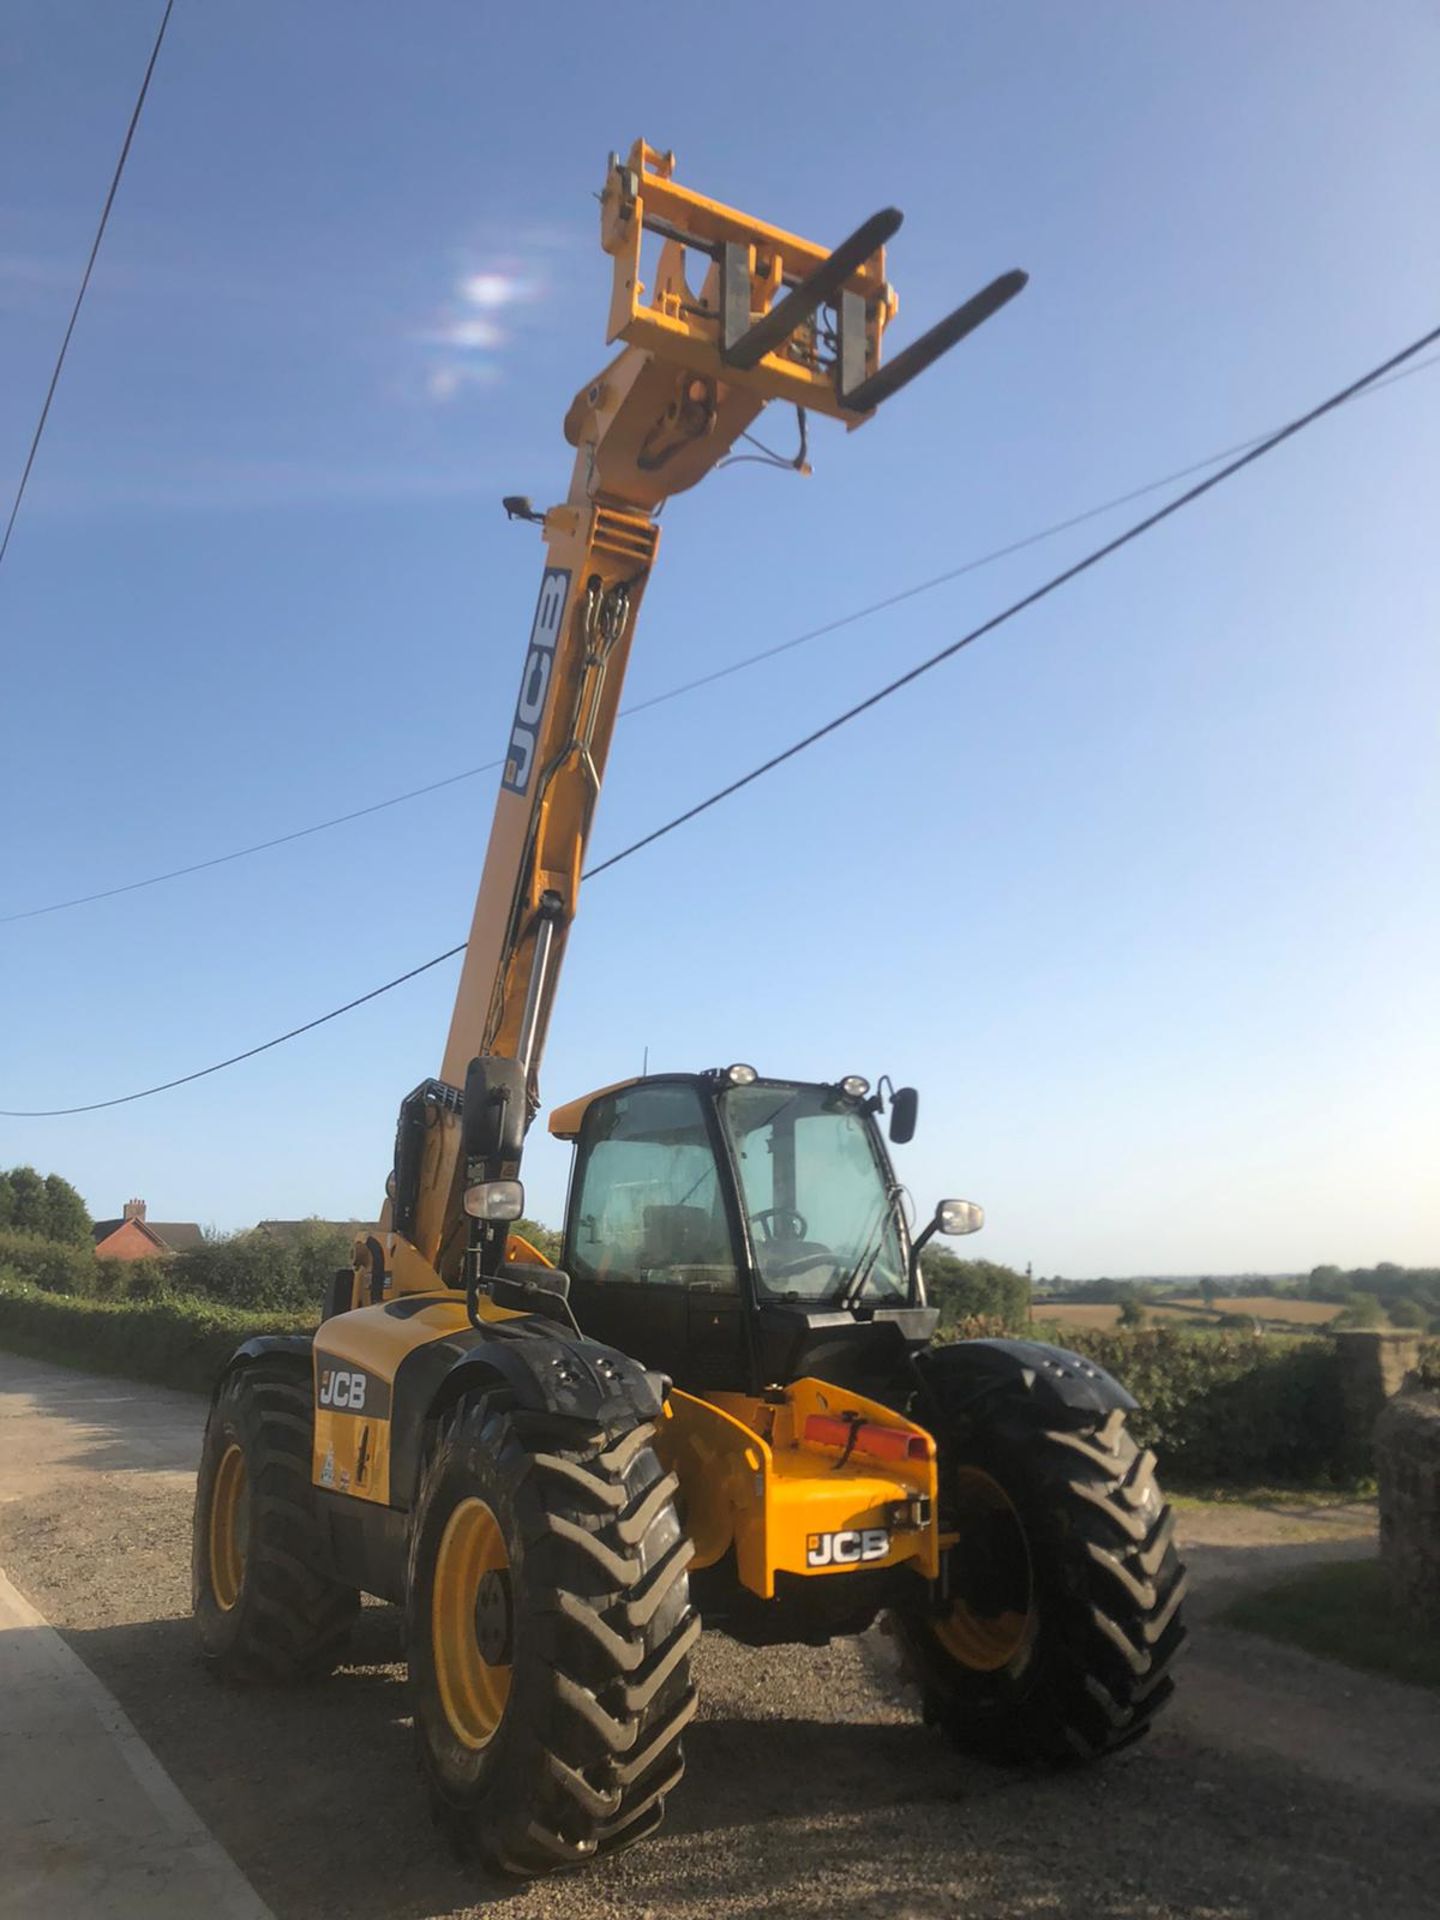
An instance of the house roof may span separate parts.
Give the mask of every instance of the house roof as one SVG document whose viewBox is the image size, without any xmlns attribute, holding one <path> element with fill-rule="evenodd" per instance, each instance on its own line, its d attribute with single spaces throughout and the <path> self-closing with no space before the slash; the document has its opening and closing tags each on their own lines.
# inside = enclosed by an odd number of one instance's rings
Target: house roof
<svg viewBox="0 0 1440 1920">
<path fill-rule="evenodd" d="M 133 1225 L 148 1237 L 153 1239 L 161 1249 L 176 1252 L 190 1250 L 203 1244 L 203 1231 L 197 1222 L 168 1223 L 122 1217 L 93 1223 L 92 1239 L 98 1246 L 125 1224 Z"/>
</svg>

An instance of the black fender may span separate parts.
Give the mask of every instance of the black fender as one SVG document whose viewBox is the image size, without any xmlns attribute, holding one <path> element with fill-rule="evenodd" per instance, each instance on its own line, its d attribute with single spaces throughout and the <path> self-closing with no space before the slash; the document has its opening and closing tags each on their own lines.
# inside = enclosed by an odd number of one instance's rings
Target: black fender
<svg viewBox="0 0 1440 1920">
<path fill-rule="evenodd" d="M 949 1421 L 972 1410 L 1000 1391 L 1024 1393 L 1039 1417 L 1055 1425 L 1086 1426 L 1118 1409 L 1131 1413 L 1139 1404 L 1113 1376 L 1084 1357 L 1055 1346 L 1024 1339 L 980 1338 L 933 1346 L 915 1356 L 913 1363 L 927 1401 Z"/>
<path fill-rule="evenodd" d="M 233 1373 L 263 1358 L 279 1355 L 284 1355 L 301 1361 L 309 1374 L 313 1358 L 313 1334 L 273 1334 L 251 1336 L 233 1353 L 216 1379 L 211 1394 L 211 1403 L 213 1407 L 225 1382 Z"/>
<path fill-rule="evenodd" d="M 522 1411 L 546 1413 L 600 1427 L 635 1424 L 660 1417 L 668 1381 L 617 1350 L 575 1335 L 544 1318 L 502 1321 L 417 1347 L 400 1362 L 393 1384 L 390 1443 L 390 1505 L 410 1509 L 416 1496 L 431 1423 L 465 1394 L 487 1384 L 505 1384 Z"/>
</svg>

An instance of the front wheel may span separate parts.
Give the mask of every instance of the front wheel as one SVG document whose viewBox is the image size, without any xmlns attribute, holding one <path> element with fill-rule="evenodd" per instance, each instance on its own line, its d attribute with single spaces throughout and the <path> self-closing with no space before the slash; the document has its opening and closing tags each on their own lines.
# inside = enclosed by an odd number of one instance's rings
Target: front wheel
<svg viewBox="0 0 1440 1920">
<path fill-rule="evenodd" d="M 609 1431 L 565 1417 L 522 1412 L 500 1388 L 465 1400 L 427 1468 L 412 1536 L 407 1623 L 410 1680 L 420 1761 L 438 1819 L 462 1851 L 511 1876 L 535 1877 L 629 1845 L 659 1826 L 666 1796 L 683 1773 L 680 1733 L 696 1708 L 687 1667 L 701 1625 L 689 1606 L 686 1568 L 694 1553 L 675 1512 L 676 1479 L 660 1468 L 648 1423 Z"/>
<path fill-rule="evenodd" d="M 1140 1737 L 1173 1690 L 1172 1665 L 1185 1637 L 1180 1611 L 1186 1579 L 1173 1542 L 1174 1522 L 1156 1481 L 1154 1455 L 1137 1447 L 1118 1409 L 1102 1421 L 1073 1429 L 1045 1428 L 1026 1402 L 1006 1398 L 941 1442 L 941 1528 L 958 1537 L 946 1556 L 944 1599 L 910 1605 L 893 1616 L 907 1664 L 922 1689 L 925 1717 L 963 1751 L 985 1759 L 1062 1762 L 1097 1758 Z"/>
</svg>

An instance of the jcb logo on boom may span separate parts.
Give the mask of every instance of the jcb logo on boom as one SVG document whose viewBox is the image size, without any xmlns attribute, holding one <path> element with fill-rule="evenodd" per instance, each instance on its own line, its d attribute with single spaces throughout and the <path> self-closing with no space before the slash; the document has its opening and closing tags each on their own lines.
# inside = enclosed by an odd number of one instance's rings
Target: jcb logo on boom
<svg viewBox="0 0 1440 1920">
<path fill-rule="evenodd" d="M 367 1381 L 365 1373 L 326 1369 L 321 1376 L 318 1398 L 322 1406 L 353 1412 L 360 1412 L 365 1406 Z"/>
<path fill-rule="evenodd" d="M 571 577 L 569 569 L 548 568 L 544 574 L 519 693 L 502 785 L 505 789 L 522 795 L 527 791 L 538 745 L 539 728 L 547 697 L 554 657 Z"/>
<path fill-rule="evenodd" d="M 889 1533 L 882 1529 L 863 1529 L 811 1534 L 807 1536 L 806 1564 L 812 1568 L 856 1564 L 883 1559 L 889 1553 Z"/>
</svg>

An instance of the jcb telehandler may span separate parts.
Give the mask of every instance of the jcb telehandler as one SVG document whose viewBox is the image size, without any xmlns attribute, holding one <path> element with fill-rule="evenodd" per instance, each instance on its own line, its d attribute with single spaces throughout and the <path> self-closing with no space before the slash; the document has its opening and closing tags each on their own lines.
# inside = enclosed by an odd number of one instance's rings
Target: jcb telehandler
<svg viewBox="0 0 1440 1920">
<path fill-rule="evenodd" d="M 526 1876 L 572 1865 L 651 1833 L 682 1771 L 681 1733 L 696 1708 L 688 1664 L 702 1621 L 751 1643 L 822 1642 L 889 1616 L 932 1722 L 973 1754 L 1059 1761 L 1099 1756 L 1139 1736 L 1171 1690 L 1183 1580 L 1152 1459 L 1127 1436 L 1128 1393 L 1077 1355 L 1019 1339 L 936 1344 L 917 1257 L 932 1234 L 973 1231 L 980 1209 L 948 1200 L 914 1238 L 878 1124 L 887 1102 L 856 1075 L 817 1085 L 767 1077 L 746 1065 L 630 1079 L 554 1111 L 549 1127 L 576 1148 L 559 1268 L 517 1236 L 522 1142 L 538 1107 L 537 1070 L 663 499 L 700 481 L 774 398 L 855 425 L 1022 288 L 1008 273 L 882 366 L 881 339 L 896 310 L 882 251 L 902 216 L 884 210 L 831 253 L 679 186 L 672 160 L 641 143 L 610 163 L 602 197 L 602 243 L 615 262 L 609 337 L 624 348 L 575 398 L 564 426 L 577 455 L 568 499 L 541 516 L 512 498 L 509 511 L 542 522 L 548 552 L 466 958 L 441 1070 L 403 1100 L 382 1222 L 332 1284 L 316 1336 L 254 1339 L 238 1351 L 217 1387 L 199 1474 L 193 1557 L 194 1606 L 203 1656 L 226 1678 L 278 1682 L 327 1673 L 340 1659 L 362 1590 L 403 1605 L 418 1756 L 442 1823 L 491 1867 Z M 916 1093 L 889 1090 L 889 1139 L 912 1138 Z"/>
</svg>

